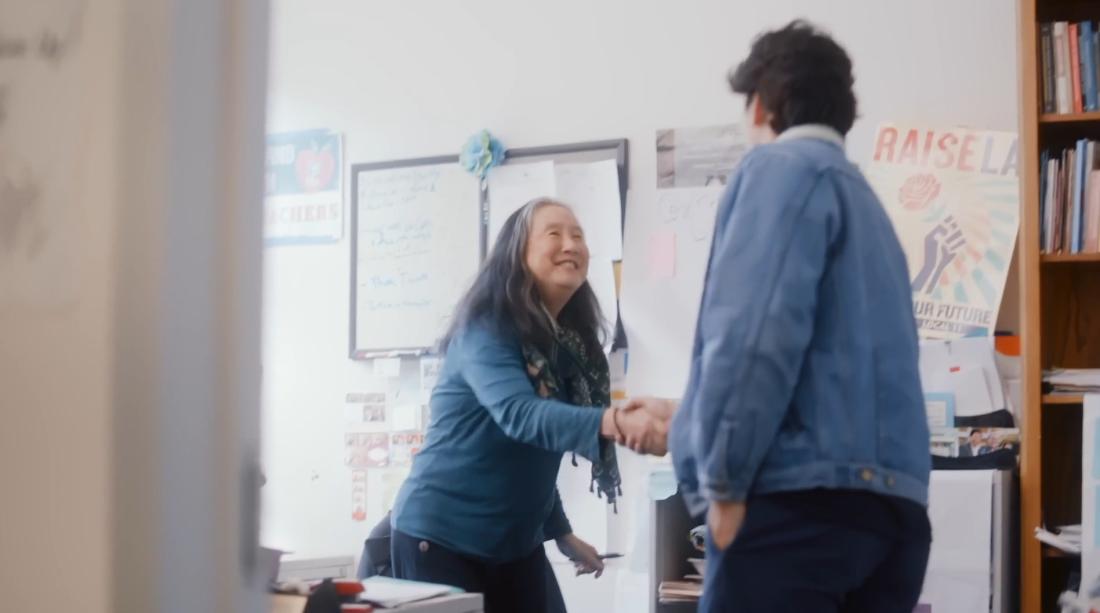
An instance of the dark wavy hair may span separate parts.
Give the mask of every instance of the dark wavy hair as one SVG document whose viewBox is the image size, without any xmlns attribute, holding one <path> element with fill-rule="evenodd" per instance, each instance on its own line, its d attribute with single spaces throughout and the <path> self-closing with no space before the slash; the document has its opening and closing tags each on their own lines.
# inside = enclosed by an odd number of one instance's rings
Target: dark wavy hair
<svg viewBox="0 0 1100 613">
<path fill-rule="evenodd" d="M 847 134 L 857 115 L 857 101 L 853 90 L 854 80 L 851 61 L 845 50 L 830 37 L 805 21 L 797 20 L 780 29 L 764 33 L 753 42 L 749 56 L 728 74 L 729 87 L 736 93 L 745 94 L 748 105 L 755 94 L 764 108 L 773 114 L 771 125 L 776 134 L 798 125 L 816 123 L 829 125 L 842 134 Z"/>
<path fill-rule="evenodd" d="M 440 351 L 445 352 L 453 340 L 471 323 L 484 321 L 505 334 L 514 333 L 523 344 L 532 344 L 548 356 L 555 341 L 554 326 L 540 296 L 533 276 L 526 265 L 526 249 L 535 212 L 546 206 L 559 206 L 569 209 L 568 205 L 548 198 L 540 198 L 528 202 L 506 220 L 487 259 L 482 265 L 471 287 L 460 301 L 449 329 L 440 342 Z M 604 321 L 598 300 L 589 283 L 585 281 L 563 308 L 556 321 L 559 325 L 575 330 L 582 336 L 589 352 L 601 352 L 605 333 Z"/>
</svg>

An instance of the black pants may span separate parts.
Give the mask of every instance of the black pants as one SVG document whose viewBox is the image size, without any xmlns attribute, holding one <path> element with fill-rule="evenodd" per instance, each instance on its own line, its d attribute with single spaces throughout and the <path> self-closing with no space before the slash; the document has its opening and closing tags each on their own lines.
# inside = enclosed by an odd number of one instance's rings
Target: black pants
<svg viewBox="0 0 1100 613">
<path fill-rule="evenodd" d="M 912 613 L 919 597 L 929 554 L 931 531 L 925 508 L 909 501 L 864 492 L 815 490 L 753 497 L 748 501 L 744 523 L 733 543 L 722 552 L 708 538 L 705 592 L 699 608 L 700 613 Z"/>
<path fill-rule="evenodd" d="M 485 600 L 484 613 L 564 613 L 564 608 L 559 588 L 542 546 L 523 558 L 508 563 L 493 563 L 463 555 L 431 542 L 393 530 L 391 538 L 391 553 L 394 575 L 398 578 L 443 584 L 462 588 L 468 592 L 484 594 Z"/>
</svg>

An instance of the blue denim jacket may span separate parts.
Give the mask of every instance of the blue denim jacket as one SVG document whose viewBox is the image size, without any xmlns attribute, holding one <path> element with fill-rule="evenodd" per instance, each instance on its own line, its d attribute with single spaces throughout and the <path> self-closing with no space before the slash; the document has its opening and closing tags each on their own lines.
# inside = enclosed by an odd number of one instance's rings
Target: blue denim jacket
<svg viewBox="0 0 1100 613">
<path fill-rule="evenodd" d="M 829 127 L 815 125 L 790 128 L 774 143 L 753 148 L 743 160 L 719 206 L 698 321 L 688 387 L 671 429 L 669 443 L 678 479 L 693 514 L 702 513 L 708 500 L 743 501 L 753 495 L 818 488 L 869 490 L 926 504 L 930 465 L 929 436 L 918 370 L 918 346 L 906 260 L 888 215 L 857 168 L 846 159 L 841 136 Z"/>
</svg>

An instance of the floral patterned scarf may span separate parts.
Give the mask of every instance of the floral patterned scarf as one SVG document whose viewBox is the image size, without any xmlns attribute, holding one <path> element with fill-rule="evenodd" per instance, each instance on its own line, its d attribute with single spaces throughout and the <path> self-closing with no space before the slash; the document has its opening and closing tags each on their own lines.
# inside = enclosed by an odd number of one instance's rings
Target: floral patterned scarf
<svg viewBox="0 0 1100 613">
<path fill-rule="evenodd" d="M 590 352 L 579 333 L 558 325 L 555 330 L 555 341 L 549 357 L 532 344 L 524 344 L 523 351 L 529 377 L 539 397 L 556 399 L 571 404 L 601 410 L 610 406 L 610 377 L 608 361 L 602 351 Z M 621 495 L 621 478 L 617 464 L 616 450 L 613 442 L 600 438 L 599 460 L 592 463 L 590 491 L 595 491 L 598 497 L 605 495 L 617 513 L 617 497 Z M 572 465 L 577 466 L 575 452 Z"/>
</svg>

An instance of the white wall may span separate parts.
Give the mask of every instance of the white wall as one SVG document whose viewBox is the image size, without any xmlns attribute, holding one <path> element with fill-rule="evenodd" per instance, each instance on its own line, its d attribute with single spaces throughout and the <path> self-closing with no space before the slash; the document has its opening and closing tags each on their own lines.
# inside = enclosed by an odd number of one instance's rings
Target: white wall
<svg viewBox="0 0 1100 613">
<path fill-rule="evenodd" d="M 564 0 L 536 3 L 507 0 L 410 0 L 281 2 L 274 2 L 269 123 L 271 131 L 323 127 L 345 132 L 348 161 L 359 162 L 456 153 L 467 135 L 488 127 L 509 146 L 521 147 L 618 137 L 630 139 L 629 216 L 644 216 L 653 208 L 655 187 L 654 131 L 658 128 L 738 122 L 743 102 L 728 93 L 725 72 L 746 53 L 753 35 L 801 16 L 828 28 L 847 48 L 855 63 L 861 118 L 849 137 L 849 154 L 857 161 L 866 160 L 876 123 L 890 120 L 1011 130 L 1017 129 L 1015 2 L 1008 0 L 902 2 L 898 0 L 775 0 L 765 3 L 694 0 L 672 2 L 625 0 Z M 347 361 L 348 241 L 335 245 L 267 249 L 264 328 L 266 531 L 268 538 L 306 554 L 355 553 L 375 517 L 361 525 L 349 518 L 350 486 L 341 451 L 343 393 L 381 388 L 367 366 Z M 677 380 L 657 390 L 638 380 L 630 391 L 679 393 Z M 575 610 L 604 610 L 589 595 Z M 643 246 L 627 237 L 627 263 Z M 627 534 L 641 528 L 625 518 Z"/>
</svg>

